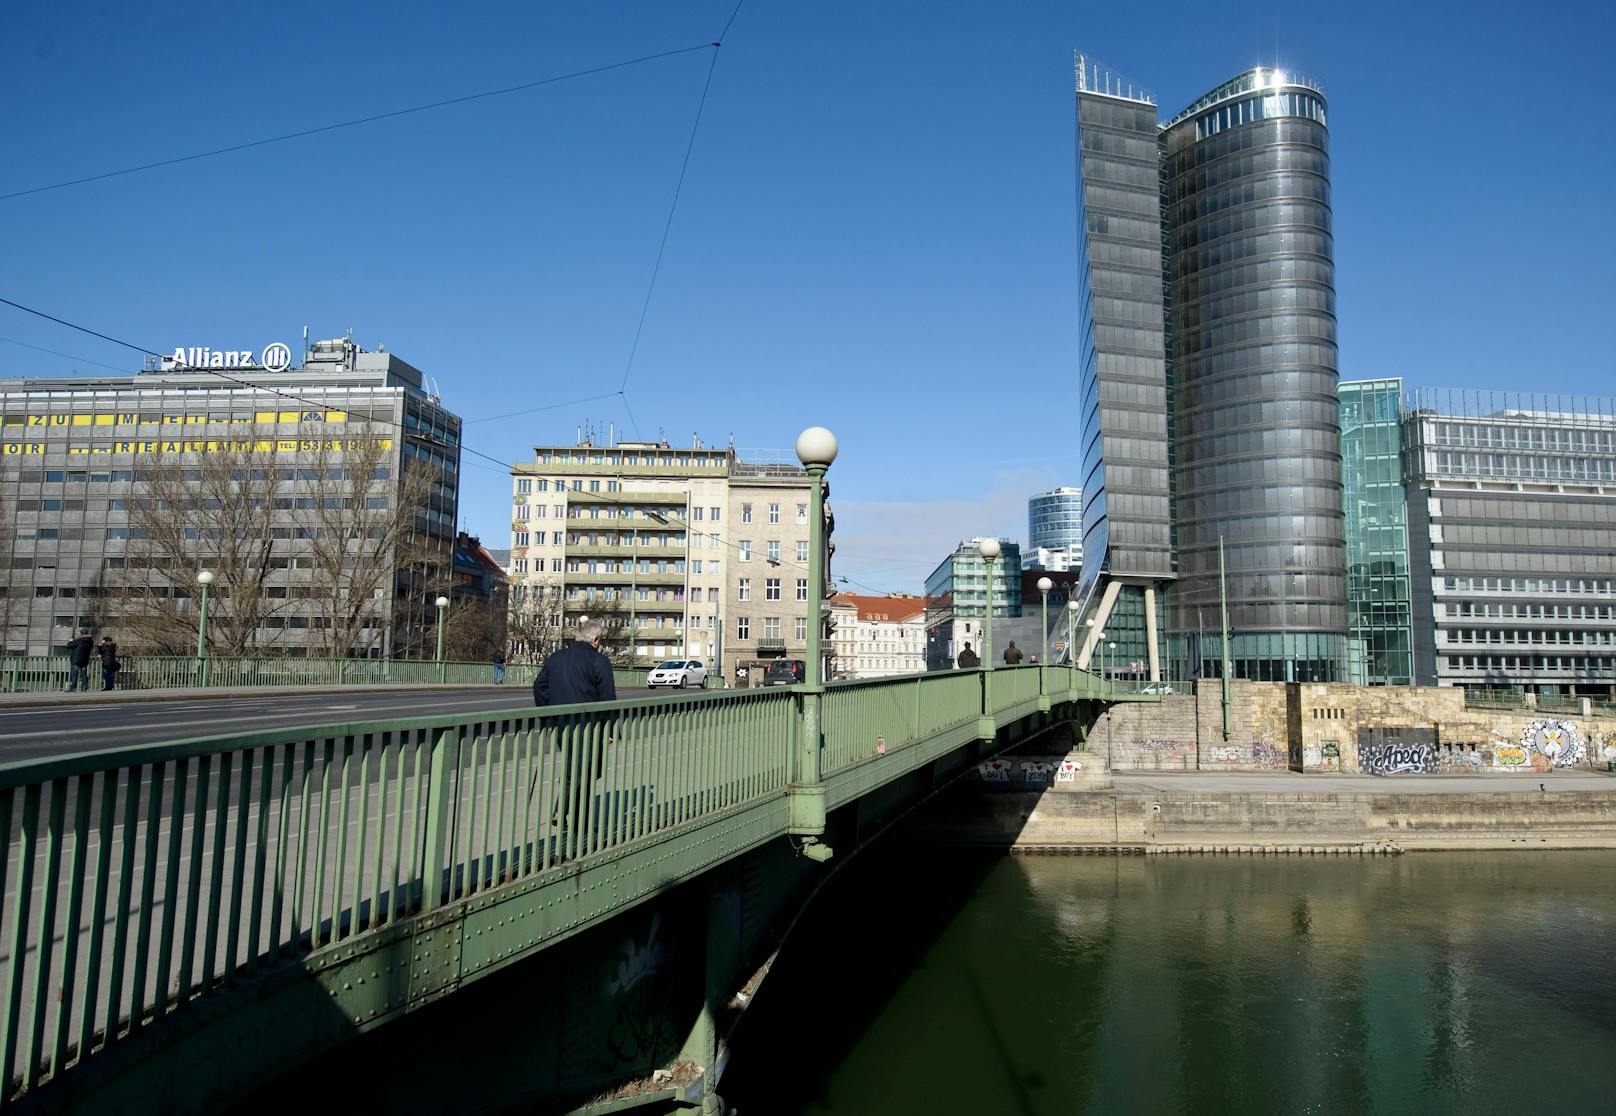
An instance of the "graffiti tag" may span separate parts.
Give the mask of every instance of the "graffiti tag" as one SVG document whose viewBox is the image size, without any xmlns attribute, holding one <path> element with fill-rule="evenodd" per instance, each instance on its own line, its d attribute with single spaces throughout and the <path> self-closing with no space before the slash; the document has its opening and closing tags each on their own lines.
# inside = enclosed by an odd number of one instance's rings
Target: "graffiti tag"
<svg viewBox="0 0 1616 1116">
<path fill-rule="evenodd" d="M 1233 745 L 1220 745 L 1212 748 L 1210 755 L 1213 762 L 1228 763 L 1243 762 L 1246 758 L 1245 750 L 1239 746 Z"/>
<path fill-rule="evenodd" d="M 1360 743 L 1360 766 L 1371 774 L 1382 775 L 1405 773 L 1429 774 L 1438 771 L 1439 761 L 1434 746 L 1424 743 L 1377 742 Z"/>
<path fill-rule="evenodd" d="M 1546 757 L 1554 767 L 1567 768 L 1576 766 L 1585 756 L 1585 746 L 1575 726 L 1568 721 L 1548 720 L 1539 720 L 1529 723 L 1524 729 L 1522 735 L 1522 745 Z"/>
<path fill-rule="evenodd" d="M 1504 767 L 1525 766 L 1528 762 L 1527 750 L 1522 747 L 1507 745 L 1496 747 L 1493 751 L 1493 762 L 1495 766 Z"/>
</svg>

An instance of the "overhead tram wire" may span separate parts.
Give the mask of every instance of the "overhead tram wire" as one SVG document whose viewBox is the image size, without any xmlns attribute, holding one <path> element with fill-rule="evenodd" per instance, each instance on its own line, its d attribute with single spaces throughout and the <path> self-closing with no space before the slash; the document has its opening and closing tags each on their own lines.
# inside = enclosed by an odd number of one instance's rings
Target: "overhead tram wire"
<svg viewBox="0 0 1616 1116">
<path fill-rule="evenodd" d="M 716 48 L 711 58 L 686 147 L 662 234 L 620 386 L 620 391 L 625 391 L 633 368 L 663 260 L 707 100 L 720 50 Z M 713 46 L 720 49 L 723 42 L 744 4 L 744 0 L 739 0 Z M 637 437 L 638 428 L 625 394 L 624 401 Z"/>
<path fill-rule="evenodd" d="M 650 54 L 569 73 L 334 123 L 219 148 L 151 162 L 102 173 L 0 194 L 0 202 L 22 197 L 219 156 L 465 103 L 506 95 L 694 52 L 712 49 L 716 60 L 718 41 L 714 41 Z"/>
<path fill-rule="evenodd" d="M 92 359 L 39 346 L 6 337 L 0 337 L 0 343 L 5 343 L 72 360 L 110 370 L 125 375 L 133 374 L 128 370 L 116 366 Z"/>
<path fill-rule="evenodd" d="M 63 326 L 145 355 L 161 359 L 163 354 L 0 296 L 0 303 Z M 188 371 L 201 372 L 250 390 L 263 392 L 317 409 L 324 409 L 324 404 L 298 395 L 231 376 L 220 370 L 211 368 L 196 368 Z M 500 466 L 500 471 L 508 475 L 515 474 L 516 466 L 512 463 L 470 447 L 462 440 L 459 447 L 462 454 L 469 454 Z M 614 499 L 609 494 L 591 493 L 593 497 L 603 503 L 630 507 L 637 506 L 628 500 Z M 407 429 L 402 422 L 386 419 L 371 420 L 407 433 Z M 808 572 L 808 567 L 785 559 L 772 560 L 782 566 Z M 741 551 L 737 543 L 718 540 L 726 548 Z M 690 530 L 692 524 L 678 517 L 672 517 Z"/>
</svg>

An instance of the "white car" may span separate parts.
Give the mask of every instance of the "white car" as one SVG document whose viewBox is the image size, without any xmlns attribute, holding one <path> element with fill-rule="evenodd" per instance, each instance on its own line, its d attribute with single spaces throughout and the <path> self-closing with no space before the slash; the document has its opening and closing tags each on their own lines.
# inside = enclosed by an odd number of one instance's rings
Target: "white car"
<svg viewBox="0 0 1616 1116">
<path fill-rule="evenodd" d="M 670 660 L 657 665 L 648 675 L 647 688 L 655 688 L 661 686 L 684 688 L 693 685 L 702 688 L 706 688 L 707 672 L 703 664 L 696 660 Z"/>
</svg>

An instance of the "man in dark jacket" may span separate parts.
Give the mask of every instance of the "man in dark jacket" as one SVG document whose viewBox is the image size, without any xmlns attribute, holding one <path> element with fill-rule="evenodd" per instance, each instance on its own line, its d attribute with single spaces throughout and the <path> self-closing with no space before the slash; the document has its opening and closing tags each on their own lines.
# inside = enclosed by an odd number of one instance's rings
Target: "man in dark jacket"
<svg viewBox="0 0 1616 1116">
<path fill-rule="evenodd" d="M 1023 658 L 1023 653 L 1016 645 L 1015 641 L 1011 640 L 1003 654 L 1003 658 L 1005 663 L 1012 666 L 1020 664 Z"/>
<path fill-rule="evenodd" d="M 979 667 L 979 658 L 972 648 L 971 644 L 967 642 L 958 657 L 957 664 L 960 669 L 973 669 Z"/>
<path fill-rule="evenodd" d="M 616 700 L 615 686 L 610 661 L 598 650 L 601 631 L 599 621 L 587 620 L 579 627 L 576 641 L 548 657 L 535 680 L 533 687 L 535 706 L 545 706 Z"/>
<path fill-rule="evenodd" d="M 82 628 L 77 639 L 73 640 L 69 647 L 70 665 L 70 676 L 67 692 L 88 691 L 88 668 L 94 652 L 94 641 L 88 628 Z"/>
<path fill-rule="evenodd" d="M 121 668 L 116 642 L 110 636 L 104 636 L 102 642 L 97 651 L 100 658 L 103 676 L 103 690 L 109 691 L 116 688 L 116 675 Z"/>
</svg>

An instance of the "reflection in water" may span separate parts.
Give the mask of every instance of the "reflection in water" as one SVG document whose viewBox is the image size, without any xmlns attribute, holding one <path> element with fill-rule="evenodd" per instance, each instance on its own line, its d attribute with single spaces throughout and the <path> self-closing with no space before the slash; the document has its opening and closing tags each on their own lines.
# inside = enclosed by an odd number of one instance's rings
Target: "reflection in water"
<svg viewBox="0 0 1616 1116">
<path fill-rule="evenodd" d="M 1102 858 L 984 858 L 892 848 L 877 850 L 850 864 L 796 930 L 738 1034 L 722 1092 L 742 1116 L 957 1113 L 1190 1112 L 1608 1112 L 1616 1086 L 1616 853 L 1423 854 L 1386 859 Z"/>
</svg>

